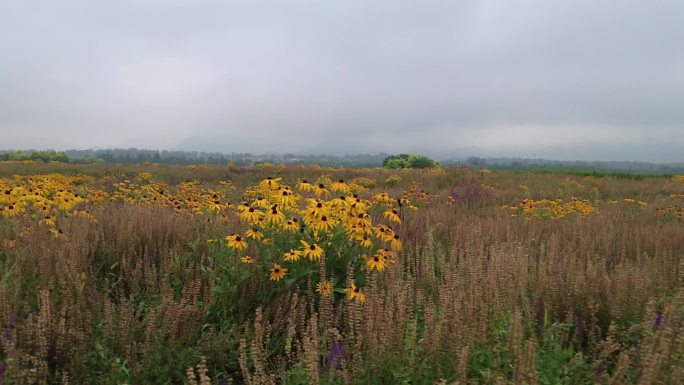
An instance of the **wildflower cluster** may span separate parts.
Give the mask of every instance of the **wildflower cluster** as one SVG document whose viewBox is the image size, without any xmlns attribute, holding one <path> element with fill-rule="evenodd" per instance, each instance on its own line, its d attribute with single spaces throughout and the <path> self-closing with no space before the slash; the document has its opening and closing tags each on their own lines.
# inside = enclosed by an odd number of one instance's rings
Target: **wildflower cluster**
<svg viewBox="0 0 684 385">
<path fill-rule="evenodd" d="M 675 205 L 662 208 L 656 208 L 656 214 L 659 216 L 668 218 L 679 219 L 684 219 L 684 206 L 678 205 Z"/>
<path fill-rule="evenodd" d="M 163 182 L 152 182 L 150 173 L 142 173 L 138 175 L 138 184 L 127 179 L 114 184 L 115 191 L 111 195 L 111 199 L 134 205 L 153 207 L 166 207 L 174 209 L 178 213 L 189 213 L 193 214 L 210 213 L 216 213 L 223 214 L 223 218 L 227 219 L 226 213 L 233 207 L 226 199 L 226 190 L 230 190 L 232 186 L 230 182 L 222 181 L 219 189 L 202 188 L 198 181 L 190 181 L 181 183 L 175 186 L 171 186 Z"/>
<path fill-rule="evenodd" d="M 93 178 L 85 176 L 68 176 L 56 174 L 22 177 L 17 175 L 14 179 L 0 178 L 0 218 L 26 218 L 37 221 L 48 228 L 55 236 L 61 236 L 62 232 L 57 225 L 60 218 L 71 216 L 79 216 L 90 220 L 94 220 L 88 204 L 97 203 L 107 198 L 108 194 L 101 190 L 85 185 L 93 181 Z"/>
<path fill-rule="evenodd" d="M 559 198 L 555 200 L 545 199 L 536 200 L 532 199 L 523 199 L 521 203 L 513 206 L 507 205 L 501 207 L 512 211 L 513 216 L 521 217 L 526 221 L 534 219 L 561 219 L 569 216 L 576 215 L 584 217 L 588 216 L 596 212 L 596 208 L 587 201 L 573 197 L 567 202 Z"/>
<path fill-rule="evenodd" d="M 379 193 L 367 198 L 360 195 L 366 188 L 356 183 L 348 183 L 343 180 L 334 181 L 328 176 L 323 176 L 314 181 L 301 179 L 292 187 L 284 183 L 281 178 L 266 178 L 257 185 L 246 189 L 241 202 L 232 209 L 238 219 L 237 223 L 232 224 L 237 231 L 226 236 L 224 245 L 244 264 L 252 266 L 254 270 L 267 272 L 271 281 L 284 282 L 287 287 L 304 287 L 310 277 L 316 286 L 316 292 L 323 296 L 331 296 L 333 292 L 346 292 L 349 299 L 363 302 L 365 297 L 358 283 L 365 281 L 365 274 L 375 271 L 382 272 L 396 261 L 397 252 L 402 248 L 401 236 L 397 232 L 405 214 L 404 208 L 417 210 L 408 197 L 393 197 L 386 193 Z M 350 265 L 357 274 L 350 287 L 344 288 L 344 278 Z M 377 223 L 374 218 L 383 218 L 386 223 Z M 412 192 L 412 196 L 423 196 Z"/>
<path fill-rule="evenodd" d="M 648 205 L 645 201 L 641 200 L 638 200 L 630 198 L 627 198 L 623 199 L 623 202 L 629 205 L 637 205 L 642 208 L 646 207 Z"/>
</svg>

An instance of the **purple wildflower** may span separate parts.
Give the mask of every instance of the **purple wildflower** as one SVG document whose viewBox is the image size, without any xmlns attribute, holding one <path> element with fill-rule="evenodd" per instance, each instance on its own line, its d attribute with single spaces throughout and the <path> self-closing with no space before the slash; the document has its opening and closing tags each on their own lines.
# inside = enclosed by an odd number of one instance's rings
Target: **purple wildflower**
<svg viewBox="0 0 684 385">
<path fill-rule="evenodd" d="M 18 317 L 17 313 L 13 313 L 10 318 L 8 327 L 9 326 L 11 328 L 15 328 L 18 322 Z"/>
<path fill-rule="evenodd" d="M 341 344 L 338 341 L 334 340 L 332 342 L 331 352 L 326 359 L 326 362 L 323 368 L 326 371 L 336 360 L 339 368 L 344 365 L 344 352 Z"/>
<path fill-rule="evenodd" d="M 664 315 L 663 312 L 659 311 L 656 315 L 654 324 L 653 329 L 654 330 L 659 330 L 662 325 L 664 319 Z"/>
</svg>

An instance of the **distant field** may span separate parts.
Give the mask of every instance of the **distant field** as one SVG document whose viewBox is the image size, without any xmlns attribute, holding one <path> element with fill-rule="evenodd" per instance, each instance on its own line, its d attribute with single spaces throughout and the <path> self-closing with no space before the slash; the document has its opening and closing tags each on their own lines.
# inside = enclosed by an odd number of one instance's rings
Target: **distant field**
<svg viewBox="0 0 684 385">
<path fill-rule="evenodd" d="M 684 384 L 684 176 L 544 169 L 514 172 L 467 168 L 411 170 L 356 169 L 297 166 L 56 164 L 0 161 L 0 384 L 452 384 L 456 383 L 515 384 Z"/>
</svg>

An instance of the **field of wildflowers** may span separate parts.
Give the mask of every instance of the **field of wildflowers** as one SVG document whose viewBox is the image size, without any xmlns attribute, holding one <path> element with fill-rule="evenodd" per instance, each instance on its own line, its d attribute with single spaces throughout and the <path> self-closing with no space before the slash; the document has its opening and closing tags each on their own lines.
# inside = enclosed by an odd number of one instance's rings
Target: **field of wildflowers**
<svg viewBox="0 0 684 385">
<path fill-rule="evenodd" d="M 460 168 L 411 170 L 351 169 L 275 165 L 239 166 L 83 165 L 0 162 L 0 384 L 461 384 L 679 384 L 684 382 L 684 176 L 627 179 L 553 174 L 516 173 Z"/>
</svg>

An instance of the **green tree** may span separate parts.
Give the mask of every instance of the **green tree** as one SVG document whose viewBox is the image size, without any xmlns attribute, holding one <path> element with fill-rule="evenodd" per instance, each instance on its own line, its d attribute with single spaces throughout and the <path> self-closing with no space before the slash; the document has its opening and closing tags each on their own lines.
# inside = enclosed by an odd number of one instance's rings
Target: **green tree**
<svg viewBox="0 0 684 385">
<path fill-rule="evenodd" d="M 401 154 L 397 155 L 392 155 L 384 159 L 382 163 L 384 168 L 392 169 L 409 168 L 430 168 L 439 167 L 439 164 L 433 160 L 427 157 L 422 155 L 412 154 Z"/>
</svg>

